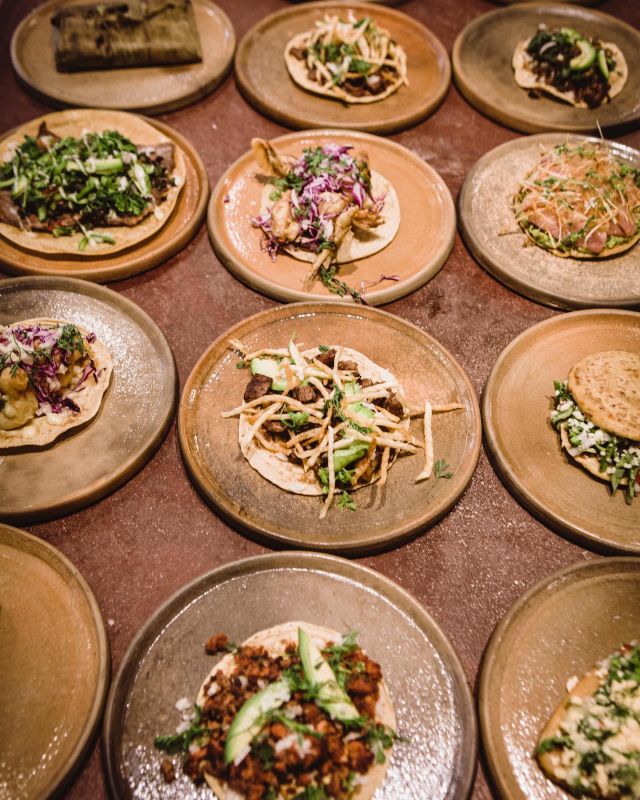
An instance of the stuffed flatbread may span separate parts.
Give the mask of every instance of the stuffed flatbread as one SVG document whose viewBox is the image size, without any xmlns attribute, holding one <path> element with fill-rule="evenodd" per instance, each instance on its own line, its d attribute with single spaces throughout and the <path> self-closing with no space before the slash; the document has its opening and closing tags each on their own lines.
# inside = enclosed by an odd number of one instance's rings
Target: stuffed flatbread
<svg viewBox="0 0 640 800">
<path fill-rule="evenodd" d="M 170 139 L 139 117 L 121 112 L 95 109 L 76 109 L 47 115 L 22 126 L 0 143 L 0 235 L 19 247 L 39 253 L 83 257 L 110 255 L 138 244 L 157 233 L 168 220 L 177 202 L 186 174 L 184 154 Z"/>
<path fill-rule="evenodd" d="M 44 318 L 20 321 L 0 329 L 0 449 L 28 446 L 40 446 L 48 444 L 67 431 L 91 420 L 99 411 L 103 397 L 109 385 L 112 369 L 112 359 L 107 347 L 92 333 L 79 326 L 65 321 Z"/>
</svg>

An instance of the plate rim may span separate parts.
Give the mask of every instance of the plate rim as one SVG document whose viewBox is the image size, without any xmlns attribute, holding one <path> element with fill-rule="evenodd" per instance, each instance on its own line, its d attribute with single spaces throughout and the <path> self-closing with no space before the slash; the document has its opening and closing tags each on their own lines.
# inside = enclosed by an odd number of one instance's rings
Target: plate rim
<svg viewBox="0 0 640 800">
<path fill-rule="evenodd" d="M 373 307 L 356 307 L 355 312 L 364 315 L 383 316 L 392 320 L 398 325 L 409 328 L 438 349 L 457 370 L 460 378 L 468 392 L 471 408 L 467 434 L 468 445 L 465 449 L 458 480 L 459 487 L 450 497 L 440 500 L 426 522 L 403 525 L 392 535 L 379 535 L 373 539 L 367 537 L 344 543 L 328 540 L 317 543 L 308 543 L 270 529 L 265 525 L 261 527 L 237 518 L 231 511 L 220 503 L 214 493 L 208 489 L 191 450 L 186 418 L 192 384 L 211 352 L 239 328 L 257 321 L 262 317 L 277 313 L 292 317 L 297 315 L 322 314 L 353 316 L 355 307 L 349 303 L 307 303 L 281 305 L 258 312 L 235 323 L 219 335 L 199 357 L 184 383 L 177 415 L 178 438 L 183 462 L 192 484 L 208 506 L 235 530 L 270 546 L 318 551 L 326 553 L 357 555 L 371 554 L 395 548 L 401 543 L 423 535 L 445 516 L 461 499 L 467 490 L 476 468 L 481 448 L 482 434 L 481 416 L 477 395 L 469 377 L 460 363 L 449 350 L 430 334 L 405 319 Z"/>
<path fill-rule="evenodd" d="M 461 54 L 464 38 L 488 16 L 515 14 L 528 9 L 565 9 L 576 13 L 581 9 L 604 22 L 611 21 L 627 29 L 640 40 L 640 33 L 632 26 L 615 16 L 588 5 L 575 2 L 568 3 L 556 2 L 539 2 L 533 0 L 525 2 L 515 2 L 492 9 L 476 16 L 467 23 L 457 35 L 451 51 L 451 60 L 453 80 L 458 90 L 470 105 L 489 119 L 512 130 L 522 133 L 565 132 L 572 133 L 595 133 L 598 125 L 585 123 L 566 124 L 538 122 L 520 118 L 502 112 L 490 103 L 465 80 L 460 78 L 461 66 Z M 640 107 L 631 115 L 606 125 L 602 128 L 612 136 L 628 132 L 636 127 L 640 118 Z"/>
<path fill-rule="evenodd" d="M 420 619 L 419 629 L 425 635 L 425 625 L 429 632 L 429 640 L 446 665 L 454 687 L 453 693 L 460 706 L 460 792 L 448 796 L 459 800 L 470 797 L 477 768 L 478 738 L 478 722 L 468 677 L 456 650 L 448 636 L 422 603 L 403 587 L 385 575 L 364 565 L 331 554 L 296 550 L 284 550 L 247 557 L 227 562 L 194 578 L 174 592 L 157 606 L 137 630 L 129 643 L 110 686 L 104 710 L 101 734 L 101 759 L 107 788 L 110 796 L 117 799 L 120 784 L 117 766 L 120 751 L 113 739 L 121 740 L 120 731 L 114 730 L 117 723 L 116 715 L 124 709 L 123 700 L 129 695 L 125 685 L 133 682 L 128 679 L 129 661 L 139 666 L 140 658 L 148 649 L 147 643 L 161 635 L 153 630 L 175 608 L 179 608 L 182 599 L 194 601 L 194 593 L 201 586 L 210 588 L 222 582 L 244 574 L 286 568 L 328 573 L 335 576 L 350 578 L 369 587 L 379 584 L 385 589 L 385 598 L 401 613 L 409 606 Z M 132 678 L 138 670 L 131 666 Z"/>
<path fill-rule="evenodd" d="M 538 596 L 543 595 L 554 582 L 560 583 L 573 578 L 570 585 L 575 585 L 576 580 L 588 580 L 592 575 L 580 573 L 616 572 L 617 567 L 635 568 L 640 574 L 640 557 L 624 556 L 596 557 L 587 561 L 575 562 L 543 577 L 516 598 L 494 629 L 486 645 L 479 668 L 477 709 L 482 753 L 488 766 L 490 776 L 500 796 L 506 800 L 514 800 L 506 783 L 504 770 L 500 769 L 496 761 L 495 753 L 498 748 L 496 743 L 499 739 L 492 730 L 492 712 L 496 707 L 495 694 L 491 694 L 491 680 L 502 643 L 512 627 L 536 600 Z"/>
<path fill-rule="evenodd" d="M 35 253 L 37 258 L 44 258 L 54 264 L 67 264 L 66 267 L 53 269 L 49 266 L 33 268 L 12 262 L 5 256 L 0 257 L 0 274 L 5 273 L 11 276 L 76 278 L 97 283 L 118 281 L 144 273 L 167 262 L 180 252 L 198 234 L 206 213 L 210 192 L 208 173 L 198 151 L 186 137 L 170 125 L 144 115 L 117 109 L 106 110 L 135 116 L 160 131 L 178 145 L 190 162 L 199 183 L 198 199 L 192 216 L 177 235 L 170 239 L 157 250 L 145 255 L 143 249 L 162 233 L 164 226 L 148 239 L 122 251 L 77 262 L 58 257 Z M 23 126 L 64 110 L 51 110 L 16 126 L 0 135 L 0 144 Z M 0 235 L 0 243 L 9 250 L 29 256 L 33 252 L 14 244 Z M 184 192 L 180 192 L 176 204 L 169 218 L 173 217 L 184 200 Z M 110 258 L 118 259 L 127 257 L 125 264 L 109 265 Z M 78 109 L 91 112 L 98 109 Z M 64 2 L 64 0 L 53 0 L 53 2 Z"/>
<path fill-rule="evenodd" d="M 357 129 L 374 134 L 389 134 L 396 133 L 416 125 L 437 111 L 446 98 L 451 85 L 452 67 L 447 49 L 437 35 L 428 27 L 408 14 L 378 0 L 381 12 L 396 18 L 404 18 L 420 29 L 429 46 L 435 52 L 437 64 L 443 64 L 438 89 L 430 103 L 409 115 L 404 115 L 394 122 L 363 123 L 362 127 L 353 126 L 353 119 L 343 125 L 337 122 L 332 123 L 333 127 L 345 130 Z M 335 0 L 323 0 L 314 4 L 313 9 L 305 5 L 291 5 L 264 16 L 248 29 L 239 42 L 233 59 L 235 79 L 240 92 L 249 104 L 262 114 L 280 124 L 296 129 L 305 130 L 316 126 L 315 122 L 273 108 L 255 91 L 245 69 L 239 64 L 249 46 L 250 40 L 263 26 L 283 17 L 300 15 L 336 5 Z M 364 14 L 373 12 L 369 6 L 357 1 L 348 5 L 355 10 L 362 8 Z M 327 126 L 318 122 L 317 127 L 323 128 Z M 301 87 L 297 87 L 300 91 L 305 92 Z"/>
<path fill-rule="evenodd" d="M 50 561 L 40 555 L 43 551 L 60 564 L 79 588 L 87 604 L 96 634 L 98 668 L 96 675 L 96 688 L 91 708 L 83 731 L 56 782 L 49 790 L 50 796 L 55 796 L 69 784 L 87 755 L 96 736 L 102 717 L 105 706 L 111 673 L 110 645 L 101 609 L 93 590 L 81 572 L 60 550 L 41 538 L 7 523 L 0 522 L 0 544 L 14 548 L 13 542 L 20 541 L 26 546 L 18 549 L 38 558 L 63 578 L 62 572 L 55 569 Z"/>
<path fill-rule="evenodd" d="M 212 0 L 192 0 L 213 9 L 230 36 L 228 52 L 224 69 L 216 76 L 202 86 L 184 96 L 146 106 L 112 107 L 112 110 L 121 110 L 130 113 L 157 115 L 168 113 L 182 109 L 204 98 L 223 82 L 232 69 L 237 41 L 234 26 L 225 11 Z M 69 103 L 61 92 L 50 93 L 46 92 L 30 79 L 24 68 L 23 60 L 18 55 L 18 42 L 25 34 L 26 29 L 36 17 L 46 16 L 58 6 L 64 5 L 67 0 L 45 0 L 45 2 L 33 8 L 17 25 L 11 37 L 9 50 L 11 63 L 16 75 L 23 86 L 39 99 L 59 110 L 76 107 L 75 103 Z"/>
<path fill-rule="evenodd" d="M 617 301 L 602 297 L 581 301 L 574 300 L 568 295 L 555 294 L 541 288 L 533 287 L 510 274 L 497 264 L 491 257 L 484 254 L 474 231 L 468 223 L 467 216 L 463 211 L 464 205 L 472 205 L 473 183 L 477 175 L 492 158 L 512 150 L 517 151 L 528 143 L 550 143 L 560 137 L 566 136 L 572 140 L 599 142 L 603 141 L 599 137 L 581 133 L 557 131 L 548 131 L 512 139 L 498 145 L 482 155 L 467 172 L 457 199 L 457 212 L 458 225 L 463 242 L 476 262 L 495 279 L 512 291 L 535 302 L 555 309 L 570 310 L 601 308 L 636 309 L 640 303 L 640 296 Z M 614 151 L 624 151 L 627 155 L 635 157 L 640 166 L 640 150 L 628 144 L 605 138 L 605 143 L 611 146 Z M 588 263 L 598 264 L 597 259 Z"/>
<path fill-rule="evenodd" d="M 441 174 L 429 163 L 408 148 L 393 140 L 371 133 L 343 128 L 313 128 L 285 133 L 269 139 L 271 143 L 286 144 L 304 137 L 353 137 L 358 140 L 376 144 L 415 162 L 434 178 L 434 186 L 439 186 L 445 199 L 445 215 L 451 218 L 448 223 L 449 235 L 435 258 L 405 281 L 394 282 L 389 286 L 366 293 L 367 304 L 374 306 L 386 304 L 402 298 L 422 287 L 432 280 L 445 265 L 454 247 L 458 220 L 458 215 L 451 191 Z M 283 303 L 312 302 L 343 303 L 346 299 L 337 295 L 321 295 L 277 285 L 255 273 L 236 260 L 233 251 L 225 245 L 221 236 L 224 226 L 216 217 L 216 210 L 222 201 L 224 185 L 237 168 L 252 152 L 248 149 L 227 167 L 212 190 L 207 209 L 207 226 L 210 242 L 216 255 L 232 276 L 259 293 Z"/>
<path fill-rule="evenodd" d="M 100 284 L 75 278 L 42 275 L 0 279 L 0 299 L 5 289 L 11 291 L 15 286 L 29 288 L 31 284 L 40 282 L 46 284 L 41 288 L 86 295 L 112 306 L 121 304 L 135 315 L 133 319 L 138 316 L 158 338 L 158 342 L 163 352 L 162 356 L 173 375 L 173 392 L 162 424 L 128 460 L 122 465 L 115 478 L 99 479 L 79 490 L 68 500 L 27 509 L 10 511 L 0 510 L 0 519 L 13 523 L 30 524 L 52 520 L 70 514 L 96 502 L 106 496 L 113 493 L 142 469 L 153 457 L 166 437 L 174 419 L 178 400 L 179 384 L 175 357 L 163 331 L 151 316 L 138 305 L 125 296 Z"/>
<path fill-rule="evenodd" d="M 500 353 L 491 369 L 482 391 L 481 400 L 481 409 L 484 439 L 488 456 L 495 471 L 510 493 L 526 510 L 554 531 L 596 554 L 612 554 L 620 556 L 635 557 L 640 556 L 640 544 L 633 547 L 627 547 L 612 540 L 596 536 L 574 524 L 568 519 L 551 516 L 513 473 L 512 469 L 503 465 L 499 457 L 500 449 L 497 443 L 496 425 L 490 414 L 491 398 L 498 375 L 504 363 L 514 349 L 530 336 L 535 336 L 541 329 L 570 324 L 567 320 L 592 316 L 600 317 L 611 316 L 634 317 L 640 327 L 640 312 L 623 309 L 612 308 L 600 309 L 595 308 L 575 311 L 555 315 L 531 326 L 510 341 Z"/>
</svg>

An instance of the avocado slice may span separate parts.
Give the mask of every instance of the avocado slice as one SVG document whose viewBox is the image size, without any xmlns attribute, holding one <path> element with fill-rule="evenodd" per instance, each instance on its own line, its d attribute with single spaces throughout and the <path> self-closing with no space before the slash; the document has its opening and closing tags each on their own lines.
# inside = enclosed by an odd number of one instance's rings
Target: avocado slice
<svg viewBox="0 0 640 800">
<path fill-rule="evenodd" d="M 559 30 L 563 36 L 571 42 L 575 42 L 580 39 L 585 38 L 579 32 L 572 28 L 568 27 L 563 27 Z"/>
<path fill-rule="evenodd" d="M 361 716 L 344 690 L 340 686 L 331 667 L 311 638 L 303 628 L 298 628 L 298 645 L 304 673 L 307 682 L 313 687 L 318 687 L 317 704 L 322 708 L 334 719 L 345 721 L 355 720 Z"/>
<path fill-rule="evenodd" d="M 232 721 L 227 734 L 224 752 L 225 764 L 227 765 L 235 761 L 247 747 L 250 747 L 252 741 L 264 726 L 267 713 L 280 707 L 290 699 L 291 693 L 289 682 L 285 679 L 273 683 L 251 697 L 244 703 Z"/>
<path fill-rule="evenodd" d="M 337 472 L 366 455 L 369 448 L 369 443 L 361 440 L 356 440 L 348 446 L 334 451 L 334 470 Z"/>
<path fill-rule="evenodd" d="M 285 391 L 287 384 L 286 378 L 278 362 L 272 359 L 257 357 L 251 360 L 250 368 L 252 375 L 260 374 L 272 378 L 272 384 L 271 388 L 275 391 Z"/>
<path fill-rule="evenodd" d="M 346 406 L 350 412 L 369 419 L 373 419 L 375 415 L 371 409 L 365 406 L 360 401 L 355 403 L 350 403 Z M 344 386 L 345 397 L 348 401 L 349 396 L 356 396 L 361 393 L 362 390 L 360 386 L 357 382 L 347 382 Z"/>
<path fill-rule="evenodd" d="M 609 66 L 608 65 L 605 51 L 602 49 L 597 50 L 597 62 L 601 73 L 606 80 L 609 80 L 610 74 Z"/>
<path fill-rule="evenodd" d="M 586 38 L 581 38 L 575 41 L 576 46 L 580 49 L 580 54 L 572 59 L 569 63 L 570 69 L 580 71 L 587 69 L 595 62 L 597 50 Z"/>
</svg>

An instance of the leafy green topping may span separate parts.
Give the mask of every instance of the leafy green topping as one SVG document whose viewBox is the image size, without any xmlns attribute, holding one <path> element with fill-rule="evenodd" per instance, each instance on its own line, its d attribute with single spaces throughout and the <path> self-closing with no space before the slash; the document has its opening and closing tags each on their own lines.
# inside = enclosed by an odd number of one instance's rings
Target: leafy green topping
<svg viewBox="0 0 640 800">
<path fill-rule="evenodd" d="M 202 716 L 201 709 L 198 705 L 194 705 L 194 717 L 188 729 L 183 732 L 165 736 L 159 736 L 154 739 L 154 747 L 169 754 L 187 753 L 191 744 L 200 737 L 208 736 L 208 730 L 201 724 Z"/>
<path fill-rule="evenodd" d="M 434 472 L 436 479 L 450 479 L 453 475 L 453 473 L 449 471 L 449 467 L 448 463 L 444 460 L 437 460 L 434 465 Z"/>
<path fill-rule="evenodd" d="M 82 334 L 76 326 L 71 324 L 65 324 L 62 329 L 56 345 L 61 349 L 70 352 L 78 351 L 81 353 L 85 353 L 85 346 Z"/>
<path fill-rule="evenodd" d="M 295 431 L 299 430 L 305 425 L 306 425 L 309 419 L 309 413 L 301 411 L 295 412 L 290 411 L 281 420 L 287 427 Z"/>
<path fill-rule="evenodd" d="M 338 502 L 338 507 L 342 509 L 347 509 L 352 511 L 356 511 L 357 507 L 355 502 L 352 497 L 347 491 L 343 491 L 340 498 Z"/>
</svg>

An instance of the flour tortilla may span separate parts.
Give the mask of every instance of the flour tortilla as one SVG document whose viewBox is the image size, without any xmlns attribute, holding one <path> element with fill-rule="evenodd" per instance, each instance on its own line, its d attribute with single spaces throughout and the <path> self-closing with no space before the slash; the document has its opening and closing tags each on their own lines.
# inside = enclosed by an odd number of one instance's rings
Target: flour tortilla
<svg viewBox="0 0 640 800">
<path fill-rule="evenodd" d="M 398 196 L 392 185 L 379 173 L 373 170 L 371 172 L 372 197 L 376 198 L 385 195 L 384 205 L 381 213 L 384 221 L 380 226 L 364 231 L 359 229 L 350 231 L 343 240 L 337 251 L 335 260 L 338 264 L 347 263 L 366 258 L 384 249 L 396 237 L 400 224 L 400 209 Z M 284 248 L 287 253 L 298 260 L 312 263 L 318 258 L 316 254 L 290 244 Z M 268 185 L 262 190 L 260 215 L 264 214 L 274 203 L 268 197 L 274 191 L 272 186 Z"/>
<path fill-rule="evenodd" d="M 315 645 L 322 649 L 330 642 L 336 643 L 342 641 L 342 635 L 334 630 L 306 622 L 292 621 L 263 630 L 252 635 L 242 645 L 264 646 L 272 656 L 284 654 L 287 643 L 298 643 L 298 628 L 303 628 L 309 635 Z M 378 787 L 383 781 L 390 759 L 390 752 L 386 751 L 385 761 L 381 764 L 375 763 L 363 778 L 355 797 L 359 800 L 370 800 Z M 376 721 L 396 731 L 395 713 L 389 690 L 383 679 L 379 685 L 380 693 L 376 708 Z M 235 660 L 233 654 L 229 653 L 222 658 L 212 669 L 201 686 L 196 703 L 202 708 L 207 698 L 206 690 L 217 672 L 221 671 L 225 674 L 230 674 L 235 669 Z M 204 772 L 205 780 L 219 800 L 243 800 L 244 796 L 231 789 L 209 773 Z"/>
<path fill-rule="evenodd" d="M 116 130 L 139 146 L 172 143 L 174 147 L 174 168 L 172 174 L 177 184 L 169 189 L 166 199 L 158 207 L 158 218 L 152 213 L 135 226 L 115 226 L 95 227 L 94 232 L 111 236 L 116 241 L 114 245 L 96 241 L 95 246 L 88 245 L 83 252 L 77 248 L 83 236 L 82 232 L 60 237 L 44 231 L 27 231 L 0 221 L 0 236 L 23 248 L 40 254 L 55 255 L 70 255 L 83 259 L 114 254 L 139 244 L 157 233 L 169 219 L 175 207 L 186 177 L 186 163 L 184 154 L 174 142 L 150 124 L 137 116 L 119 111 L 96 109 L 72 109 L 45 115 L 26 123 L 0 142 L 0 162 L 11 158 L 16 147 L 22 144 L 25 135 L 36 136 L 41 122 L 46 122 L 47 129 L 61 137 L 70 136 L 78 138 L 85 132 L 102 132 L 106 130 Z"/>
<path fill-rule="evenodd" d="M 253 438 L 248 444 L 244 440 L 251 427 L 247 415 L 241 414 L 239 420 L 239 439 L 241 451 L 252 467 L 269 481 L 284 490 L 292 493 L 310 496 L 318 496 L 323 494 L 322 489 L 312 469 L 305 473 L 301 465 L 292 463 L 285 456 L 265 449 Z M 339 360 L 355 361 L 358 365 L 358 371 L 362 378 L 368 378 L 375 382 L 390 382 L 392 389 L 402 402 L 404 392 L 396 377 L 390 372 L 376 364 L 358 351 L 337 345 L 331 345 L 328 349 L 336 349 Z M 301 353 L 307 358 L 320 353 L 316 347 Z M 377 471 L 367 484 L 360 484 L 357 488 L 374 483 L 379 477 Z M 410 422 L 407 418 L 403 423 L 408 429 Z"/>
<path fill-rule="evenodd" d="M 533 60 L 525 50 L 533 37 L 519 42 L 514 52 L 512 63 L 516 84 L 528 90 L 539 90 L 555 97 L 578 108 L 589 108 L 585 101 L 577 100 L 573 91 L 562 91 L 542 81 L 534 72 L 532 68 Z M 615 69 L 611 72 L 609 80 L 609 98 L 612 99 L 621 92 L 628 77 L 628 67 L 622 51 L 612 42 L 602 42 L 602 48 L 610 50 L 616 63 Z"/>
<path fill-rule="evenodd" d="M 90 344 L 97 375 L 97 383 L 91 376 L 84 382 L 82 391 L 76 392 L 72 390 L 64 395 L 71 397 L 80 408 L 79 412 L 74 413 L 66 409 L 59 413 L 37 417 L 22 427 L 6 431 L 0 430 L 0 450 L 28 446 L 42 446 L 50 443 L 68 430 L 86 423 L 98 414 L 104 395 L 109 385 L 113 366 L 111 354 L 105 344 L 97 338 Z M 36 318 L 13 323 L 5 327 L 17 325 L 56 325 L 74 324 L 67 321 L 45 318 Z M 90 332 L 76 324 L 76 326 L 85 338 Z"/>
<path fill-rule="evenodd" d="M 399 75 L 384 91 L 377 95 L 359 96 L 350 95 L 347 90 L 339 86 L 325 87 L 309 78 L 306 61 L 295 58 L 290 52 L 295 48 L 305 48 L 312 32 L 306 31 L 293 37 L 286 46 L 284 56 L 287 68 L 293 80 L 301 87 L 314 93 L 341 100 L 350 104 L 364 104 L 376 102 L 384 99 L 397 91 L 403 83 L 403 78 Z"/>
<path fill-rule="evenodd" d="M 538 745 L 544 740 L 561 734 L 560 727 L 566 716 L 570 698 L 586 698 L 594 695 L 604 680 L 594 671 L 585 674 L 569 693 L 564 697 L 552 715 L 539 737 Z M 566 781 L 556 775 L 557 765 L 554 764 L 554 757 L 562 752 L 561 748 L 554 749 L 537 755 L 537 759 L 541 767 L 547 776 L 555 782 L 569 790 L 570 788 Z"/>
<path fill-rule="evenodd" d="M 569 389 L 580 409 L 589 420 L 606 431 L 620 437 L 640 442 L 640 354 L 617 350 L 612 350 L 589 355 L 573 366 L 569 373 L 568 384 Z"/>
</svg>

